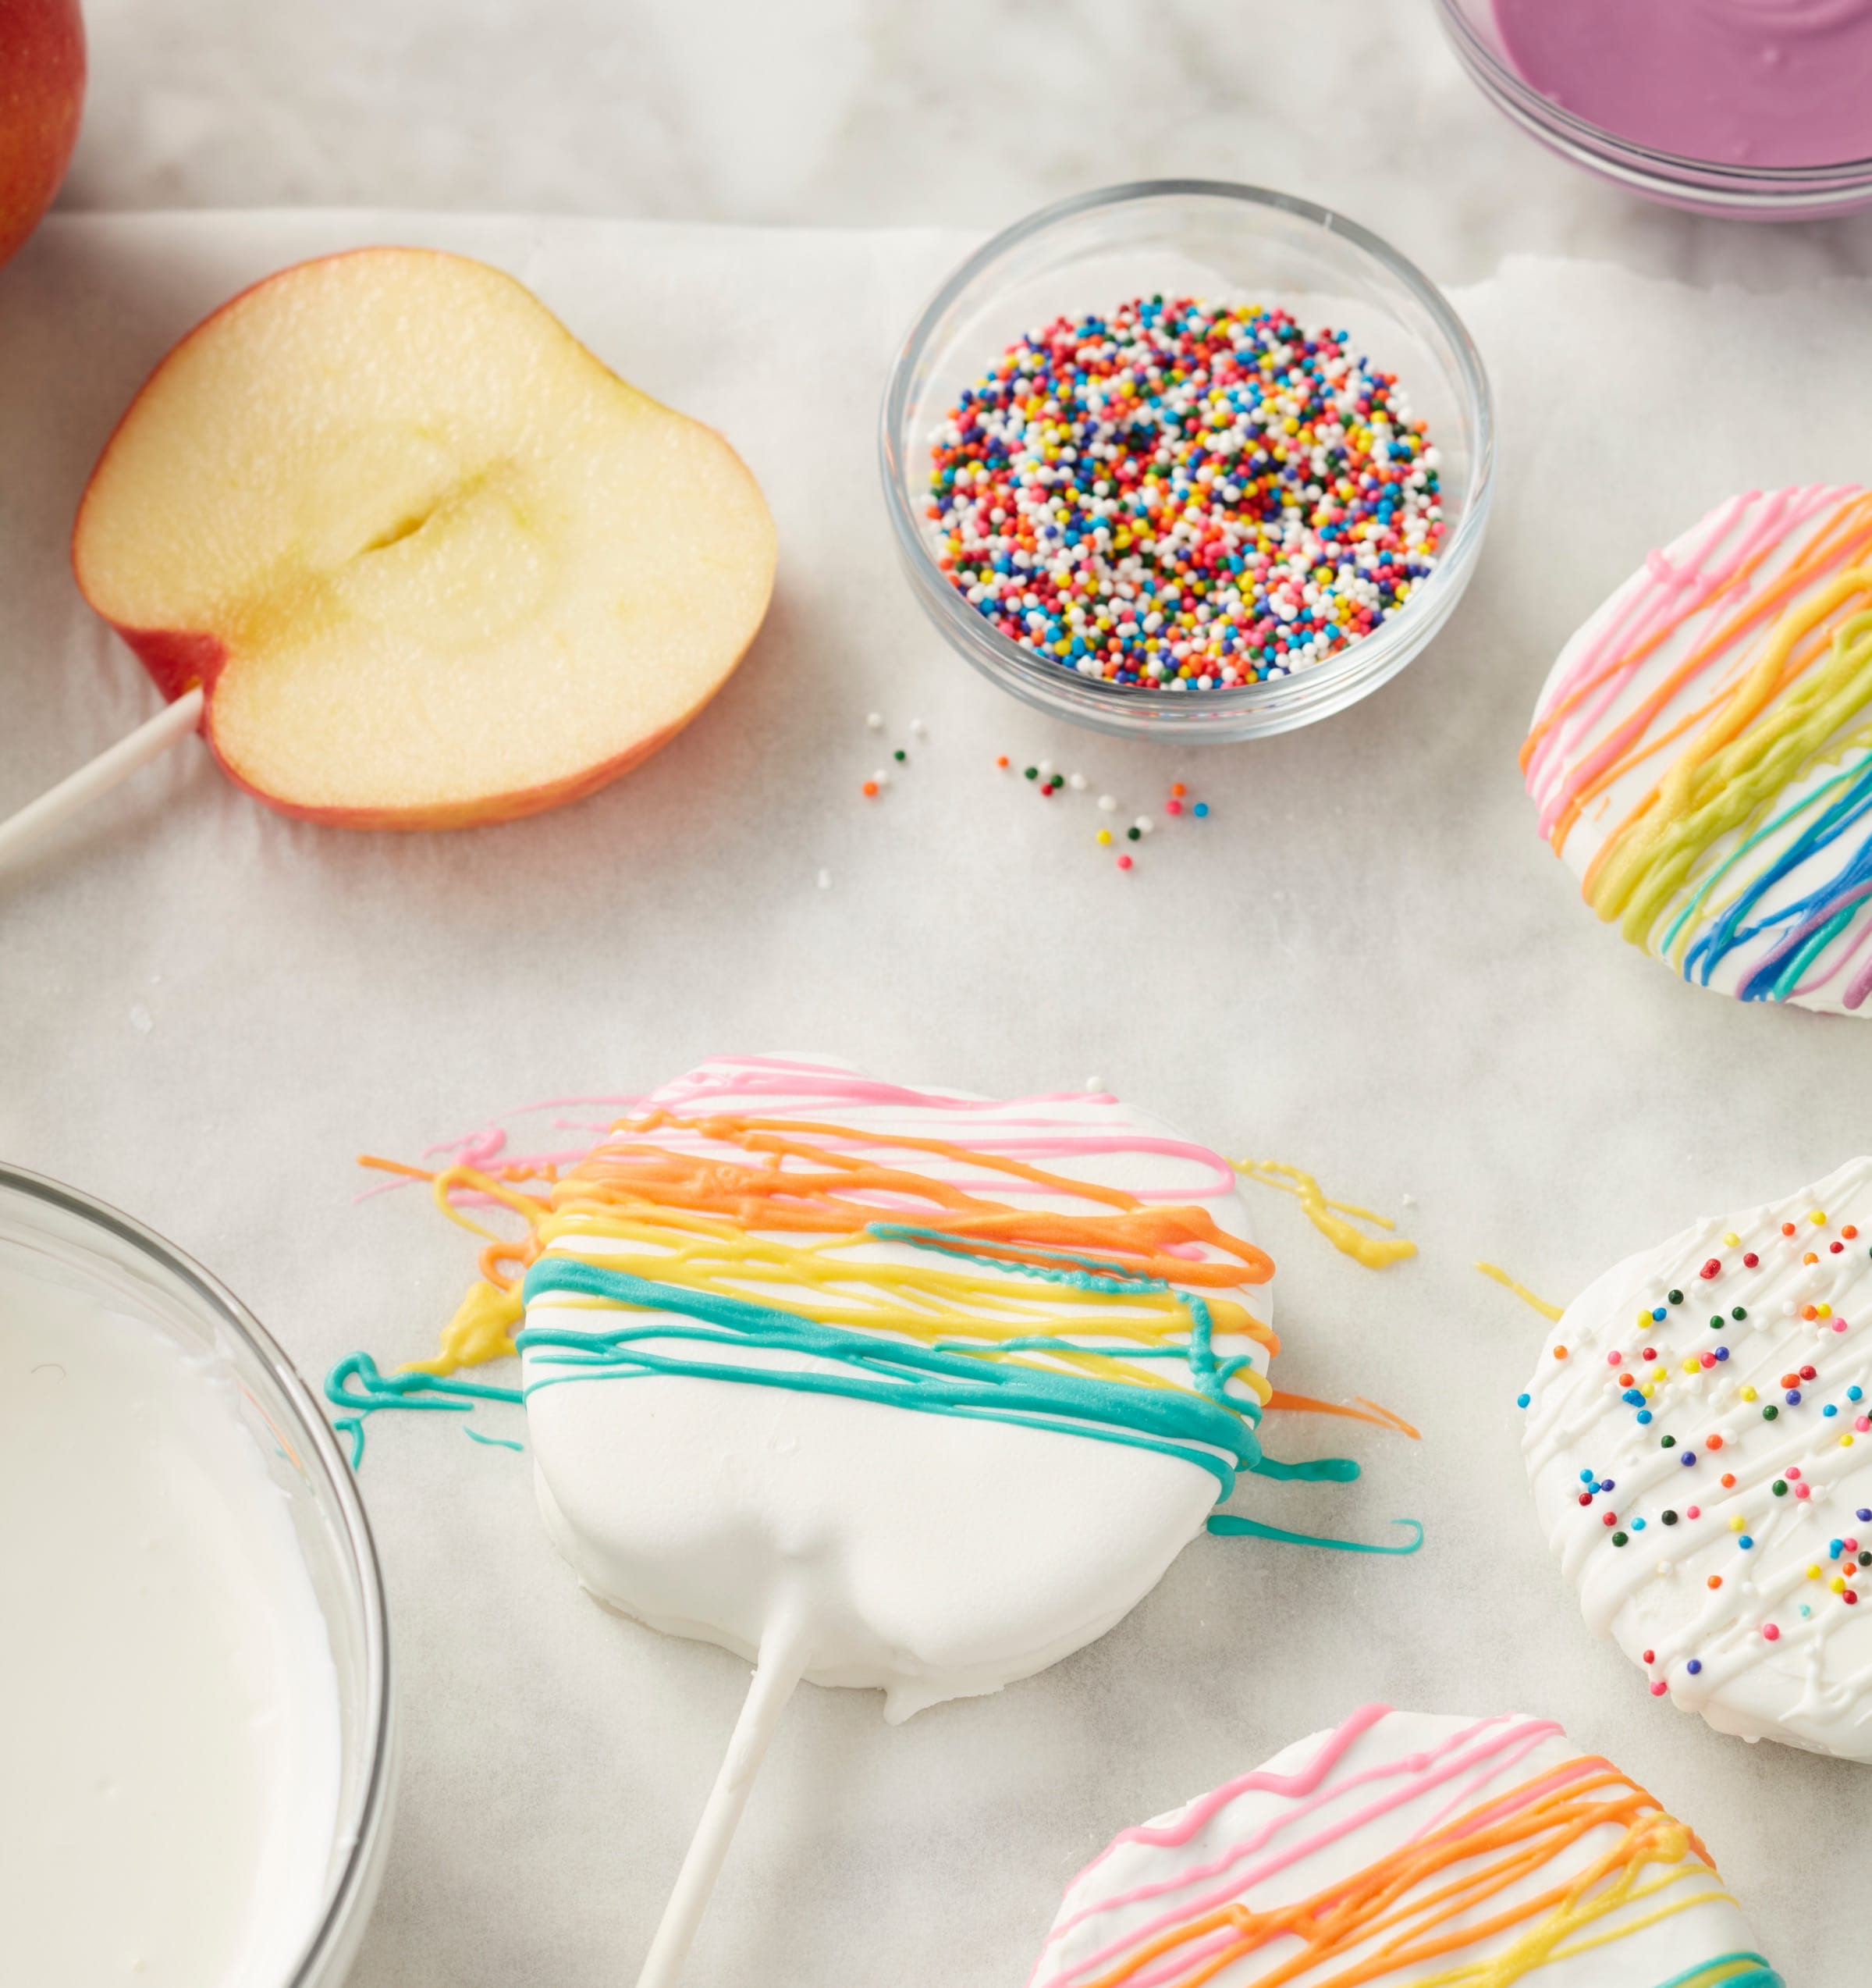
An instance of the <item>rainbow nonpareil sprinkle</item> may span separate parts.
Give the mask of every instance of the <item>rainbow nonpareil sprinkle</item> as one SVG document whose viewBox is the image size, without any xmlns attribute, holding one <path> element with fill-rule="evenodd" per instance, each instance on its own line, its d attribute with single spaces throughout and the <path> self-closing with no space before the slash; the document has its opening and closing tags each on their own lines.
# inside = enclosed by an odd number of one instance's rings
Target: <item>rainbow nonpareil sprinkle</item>
<svg viewBox="0 0 1872 1988">
<path fill-rule="evenodd" d="M 939 566 L 974 607 L 1013 642 L 1084 677 L 1176 692 L 1234 687 L 1285 676 L 1323 662 L 1376 628 L 1405 603 L 1433 570 L 1444 533 L 1436 450 L 1394 379 L 1349 350 L 1345 332 L 1304 333 L 1285 311 L 1154 297 L 1126 303 L 1109 316 L 1063 317 L 1021 339 L 959 400 L 932 435 L 929 519 Z"/>
</svg>

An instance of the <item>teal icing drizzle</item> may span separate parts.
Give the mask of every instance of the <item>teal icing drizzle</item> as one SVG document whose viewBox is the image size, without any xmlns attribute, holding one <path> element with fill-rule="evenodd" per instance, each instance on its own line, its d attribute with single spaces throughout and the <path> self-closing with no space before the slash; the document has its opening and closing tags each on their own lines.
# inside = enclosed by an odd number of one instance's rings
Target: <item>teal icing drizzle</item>
<svg viewBox="0 0 1872 1988">
<path fill-rule="evenodd" d="M 385 1408 L 470 1414 L 476 1400 L 521 1405 L 524 1397 L 520 1389 L 415 1371 L 384 1375 L 370 1354 L 360 1351 L 341 1359 L 326 1376 L 324 1389 L 328 1403 L 347 1412 L 333 1419 L 333 1427 L 352 1436 L 351 1467 L 354 1472 L 361 1467 L 365 1448 L 365 1421 Z"/>
<path fill-rule="evenodd" d="M 1280 1529 L 1247 1517 L 1229 1513 L 1215 1513 L 1207 1520 L 1207 1531 L 1219 1536 L 1248 1537 L 1277 1542 L 1302 1545 L 1331 1550 L 1388 1556 L 1407 1556 L 1415 1553 L 1421 1545 L 1425 1531 L 1420 1522 L 1408 1518 L 1393 1520 L 1391 1524 L 1413 1529 L 1413 1537 L 1408 1545 L 1384 1545 L 1336 1539 Z"/>
<path fill-rule="evenodd" d="M 483 1446 L 499 1447 L 517 1453 L 524 1453 L 524 1446 L 519 1442 L 485 1435 L 469 1426 L 464 1425 L 462 1432 L 471 1440 Z"/>
<path fill-rule="evenodd" d="M 514 1339 L 535 1376 L 520 1389 L 416 1371 L 384 1375 L 367 1353 L 353 1354 L 332 1369 L 325 1392 L 354 1434 L 353 1467 L 362 1461 L 364 1418 L 385 1408 L 467 1413 L 478 1400 L 522 1404 L 544 1389 L 570 1382 L 680 1376 L 872 1401 L 914 1411 L 1050 1430 L 1178 1458 L 1214 1478 L 1218 1504 L 1232 1495 L 1241 1471 L 1275 1481 L 1348 1483 L 1360 1474 L 1356 1461 L 1339 1457 L 1287 1462 L 1266 1456 L 1259 1441 L 1259 1402 L 1227 1392 L 1227 1382 L 1252 1362 L 1216 1356 L 1210 1311 L 1201 1296 L 1099 1258 L 1050 1251 L 1053 1262 L 1034 1264 L 977 1253 L 945 1232 L 894 1223 L 874 1223 L 865 1232 L 879 1240 L 913 1243 L 992 1269 L 1099 1294 L 1170 1294 L 1191 1321 L 1185 1346 L 1124 1349 L 1123 1357 L 1175 1357 L 1186 1363 L 1194 1391 L 1141 1386 L 999 1359 L 1002 1351 L 1110 1353 L 1110 1346 L 1082 1346 L 1061 1335 L 1038 1333 L 994 1343 L 948 1339 L 929 1346 L 853 1329 L 719 1293 L 686 1289 L 561 1254 L 542 1257 L 527 1273 L 524 1302 L 561 1294 L 595 1300 L 619 1314 L 616 1322 L 598 1331 L 528 1325 Z M 1383 1555 L 1414 1553 L 1424 1535 L 1416 1520 L 1394 1520 L 1413 1531 L 1409 1545 L 1370 1545 L 1291 1532 L 1234 1514 L 1214 1513 L 1206 1523 L 1211 1533 Z M 784 1353 L 814 1364 L 784 1367 L 724 1357 L 723 1352 Z"/>
<path fill-rule="evenodd" d="M 1256 1471 L 1263 1456 L 1253 1428 L 1231 1405 L 1183 1391 L 1114 1385 L 1083 1376 L 943 1350 L 849 1329 L 716 1293 L 684 1289 L 568 1257 L 546 1256 L 531 1267 L 524 1290 L 528 1306 L 543 1296 L 568 1293 L 618 1307 L 625 1315 L 609 1329 L 588 1332 L 530 1325 L 516 1337 L 517 1346 L 541 1365 L 567 1370 L 531 1382 L 527 1395 L 567 1380 L 673 1375 L 870 1400 L 922 1412 L 1048 1428 L 1178 1457 L 1211 1473 L 1224 1499 L 1233 1491 L 1238 1470 Z M 782 1351 L 829 1364 L 805 1370 L 687 1357 L 645 1343 L 650 1341 Z"/>
<path fill-rule="evenodd" d="M 335 1417 L 332 1424 L 335 1431 L 348 1435 L 351 1439 L 350 1466 L 354 1474 L 361 1467 L 364 1445 L 363 1420 L 360 1414 Z"/>
<path fill-rule="evenodd" d="M 1657 1985 L 1657 1988 L 1710 1988 L 1710 1984 L 1720 1983 L 1720 1988 L 1787 1988 L 1783 1978 L 1762 1956 L 1753 1953 L 1737 1951 L 1699 1964 Z M 1721 1974 L 1719 1969 L 1739 1966 L 1743 1971 L 1731 1974 Z"/>
<path fill-rule="evenodd" d="M 1709 898 L 1729 875 L 1756 848 L 1806 812 L 1821 807 L 1839 787 L 1863 781 L 1864 768 L 1856 766 L 1832 776 L 1813 790 L 1775 813 L 1749 832 L 1704 880 L 1678 913 L 1664 933 L 1659 950 L 1667 955 L 1686 925 L 1699 916 Z M 1750 891 L 1748 900 L 1751 904 L 1764 893 L 1759 886 Z"/>
</svg>

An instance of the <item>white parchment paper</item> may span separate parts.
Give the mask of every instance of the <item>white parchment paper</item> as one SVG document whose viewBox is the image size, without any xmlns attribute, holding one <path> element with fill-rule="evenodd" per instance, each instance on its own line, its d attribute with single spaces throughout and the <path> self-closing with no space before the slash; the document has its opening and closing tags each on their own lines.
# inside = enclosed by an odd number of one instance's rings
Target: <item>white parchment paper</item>
<svg viewBox="0 0 1872 1988">
<path fill-rule="evenodd" d="M 421 241 L 482 255 L 517 274 L 625 377 L 724 430 L 762 480 L 780 524 L 781 580 L 769 624 L 723 696 L 656 759 L 591 802 L 533 822 L 449 836 L 371 838 L 290 824 L 227 786 L 193 742 L 0 878 L 0 1153 L 121 1204 L 199 1257 L 249 1300 L 314 1379 L 350 1348 L 407 1358 L 424 1347 L 471 1272 L 471 1247 L 411 1192 L 353 1205 L 361 1149 L 402 1155 L 534 1097 L 641 1089 L 716 1049 L 819 1047 L 890 1075 L 1000 1092 L 1104 1082 L 1222 1147 L 1298 1161 L 1340 1193 L 1401 1214 L 1423 1255 L 1380 1277 L 1336 1257 L 1278 1196 L 1256 1203 L 1281 1272 L 1284 1385 L 1384 1400 L 1423 1428 L 1421 1445 L 1349 1424 L 1274 1424 L 1284 1454 L 1351 1449 L 1368 1468 L 1350 1490 L 1266 1494 L 1273 1517 L 1373 1538 L 1406 1512 L 1430 1527 L 1415 1560 L 1376 1560 L 1205 1539 L 1117 1631 L 1035 1680 L 886 1729 L 875 1697 L 805 1689 L 788 1713 L 697 1951 L 694 1979 L 726 1988 L 982 1988 L 1022 1981 L 1066 1880 L 1117 1827 L 1165 1808 L 1374 1697 L 1437 1711 L 1553 1714 L 1700 1828 L 1795 1988 L 1852 1988 L 1872 1792 L 1866 1770 L 1722 1738 L 1652 1699 L 1622 1656 L 1588 1638 L 1535 1532 L 1513 1407 L 1541 1322 L 1470 1268 L 1490 1256 L 1553 1298 L 1689 1218 L 1794 1187 L 1872 1136 L 1872 1030 L 1697 995 L 1596 925 L 1534 832 L 1514 759 L 1536 687 L 1562 637 L 1650 548 L 1738 486 L 1872 476 L 1864 285 L 1748 297 L 1529 261 L 1458 297 L 1493 366 L 1504 429 L 1498 514 L 1473 591 L 1440 641 L 1401 678 L 1347 715 L 1270 744 L 1185 753 L 1103 741 L 1038 719 L 968 674 L 923 625 L 893 564 L 873 466 L 876 407 L 888 358 L 924 296 L 968 244 L 935 234 L 762 233 L 570 221 L 309 214 L 56 221 L 0 277 L 0 812 L 22 802 L 155 709 L 150 686 L 76 596 L 65 546 L 88 468 L 140 379 L 176 336 L 236 287 L 294 259 L 369 240 Z M 407 1741 L 393 1856 L 357 1988 L 577 1988 L 631 1979 L 746 1684 L 741 1663 L 609 1617 L 577 1593 L 534 1517 L 526 1461 L 425 1417 L 378 1421 L 362 1475 L 391 1591 Z M 1091 794 L 1042 800 L 993 760 L 1053 760 L 1163 822 L 1126 877 L 1094 845 Z M 1207 822 L 1163 820 L 1175 778 L 1212 804 Z M 894 745 L 911 756 L 879 802 L 858 788 Z"/>
</svg>

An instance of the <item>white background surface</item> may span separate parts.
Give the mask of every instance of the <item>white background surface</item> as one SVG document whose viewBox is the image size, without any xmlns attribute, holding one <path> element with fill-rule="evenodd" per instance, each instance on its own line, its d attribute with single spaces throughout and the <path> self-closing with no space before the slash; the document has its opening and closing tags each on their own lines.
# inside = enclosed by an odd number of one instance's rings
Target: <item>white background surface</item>
<svg viewBox="0 0 1872 1988">
<path fill-rule="evenodd" d="M 1380 1563 L 1206 1540 L 1112 1636 L 1035 1681 L 886 1730 L 872 1698 L 807 1691 L 791 1709 L 697 1957 L 698 1983 L 963 1988 L 1022 1980 L 1066 1878 L 1119 1826 L 1167 1807 L 1376 1695 L 1438 1710 L 1552 1712 L 1700 1828 L 1794 1988 L 1852 1988 L 1872 1782 L 1859 1769 L 1726 1741 L 1653 1702 L 1622 1658 L 1588 1638 L 1540 1544 L 1521 1481 L 1513 1409 L 1541 1324 L 1468 1268 L 1491 1255 L 1554 1297 L 1687 1218 L 1793 1187 L 1864 1146 L 1867 1039 L 1856 1026 L 1700 998 L 1595 926 L 1533 834 L 1512 756 L 1559 640 L 1649 546 L 1739 485 L 1865 475 L 1872 407 L 1861 381 L 1867 292 L 1833 284 L 1753 301 L 1529 267 L 1460 298 L 1496 371 L 1504 430 L 1501 510 L 1472 593 L 1442 641 L 1376 699 L 1308 734 L 1181 761 L 1050 727 L 967 675 L 921 624 L 893 567 L 872 465 L 872 420 L 888 352 L 963 241 L 315 215 L 58 224 L 0 277 L 0 809 L 23 799 L 152 707 L 150 690 L 75 597 L 63 546 L 87 468 L 134 386 L 176 335 L 238 284 L 296 257 L 377 235 L 466 247 L 512 268 L 628 378 L 726 429 L 763 480 L 781 524 L 782 580 L 769 626 L 718 704 L 648 767 L 576 811 L 450 838 L 359 838 L 274 820 L 186 750 L 0 883 L 0 1150 L 140 1214 L 228 1279 L 313 1374 L 353 1346 L 413 1353 L 453 1305 L 471 1252 L 413 1193 L 352 1206 L 356 1150 L 399 1154 L 532 1097 L 644 1086 L 717 1047 L 822 1046 L 887 1074 L 1002 1091 L 1104 1080 L 1205 1139 L 1312 1165 L 1335 1191 L 1408 1211 L 1423 1258 L 1378 1279 L 1334 1257 L 1282 1200 L 1257 1204 L 1281 1270 L 1284 1385 L 1380 1398 L 1423 1428 L 1424 1443 L 1296 1423 L 1276 1438 L 1289 1455 L 1348 1446 L 1369 1465 L 1361 1487 L 1268 1499 L 1272 1515 L 1372 1535 L 1401 1511 L 1431 1527 L 1416 1560 Z M 1172 10 L 1139 48 L 1121 9 L 796 10 L 792 37 L 560 7 L 533 40 L 487 11 L 246 6 L 96 9 L 94 112 L 67 204 L 402 200 L 737 219 L 1000 222 L 1046 196 L 1130 171 L 1224 171 L 1338 201 L 1449 279 L 1480 276 L 1508 247 L 1565 247 L 1756 287 L 1872 263 L 1858 226 L 1763 233 L 1643 210 L 1548 162 L 1473 103 L 1416 7 L 1327 4 L 1257 48 L 1273 9 Z M 364 1476 L 389 1577 L 407 1714 L 403 1813 L 357 1988 L 573 1988 L 630 1979 L 745 1684 L 741 1664 L 609 1619 L 576 1594 L 537 1527 L 520 1459 L 418 1422 L 378 1427 Z M 1092 849 L 1090 807 L 1011 785 L 996 752 L 1074 765 L 1142 809 L 1183 777 L 1216 813 L 1166 827 L 1125 879 Z M 913 762 L 881 806 L 860 800 L 881 709 Z M 1316 94 L 1343 136 L 1320 157 Z"/>
</svg>

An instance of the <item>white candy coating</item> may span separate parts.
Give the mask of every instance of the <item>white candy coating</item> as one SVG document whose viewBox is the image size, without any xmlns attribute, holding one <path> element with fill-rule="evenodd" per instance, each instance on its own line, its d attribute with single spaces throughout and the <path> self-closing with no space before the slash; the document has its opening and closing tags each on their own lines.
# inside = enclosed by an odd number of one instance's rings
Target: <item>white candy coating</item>
<svg viewBox="0 0 1872 1988">
<path fill-rule="evenodd" d="M 840 1396 L 664 1375 L 553 1385 L 529 1396 L 527 1416 L 540 1506 L 552 1538 L 596 1597 L 655 1627 L 754 1655 L 777 1624 L 804 1625 L 811 1655 L 804 1674 L 819 1684 L 883 1688 L 892 1721 L 948 1698 L 991 1691 L 1046 1666 L 1104 1633 L 1149 1591 L 1213 1509 L 1215 1478 L 1185 1460 L 1052 1430 L 922 1413 Z M 1032 1126 L 1034 1101 L 991 1104 L 958 1092 L 928 1093 L 931 1104 L 826 1102 L 826 1084 L 856 1074 L 827 1058 L 712 1062 L 645 1102 L 676 1111 L 758 1114 L 954 1140 Z M 1249 1235 L 1245 1211 L 1220 1159 L 1091 1150 L 1043 1162 L 1050 1172 L 1135 1190 L 1173 1190 L 1239 1238 Z M 1076 1094 L 1044 1101 L 1050 1125 L 1174 1139 L 1177 1135 L 1106 1096 Z M 528 1307 L 527 1325 L 589 1323 L 549 1293 Z M 779 1060 L 799 1074 L 790 1097 L 756 1085 Z M 1266 1364 L 1258 1343 L 1231 1339 L 1221 1350 Z M 961 1122 L 936 1099 L 981 1104 Z M 1264 1284 L 1253 1292 L 1255 1311 L 1270 1316 L 1272 1291 Z M 1025 1194 L 1023 1207 L 1068 1206 L 1056 1197 Z M 916 1168 L 940 1175 L 946 1165 L 918 1151 Z M 903 1245 L 878 1245 L 886 1260 L 910 1260 Z"/>
<path fill-rule="evenodd" d="M 1858 1563 L 1872 1544 L 1872 1162 L 1861 1158 L 1783 1201 L 1705 1221 L 1608 1270 L 1574 1301 L 1550 1335 L 1532 1382 L 1524 1446 L 1538 1517 L 1595 1634 L 1610 1634 L 1675 1702 L 1725 1732 L 1872 1762 L 1872 1565 Z"/>
</svg>

